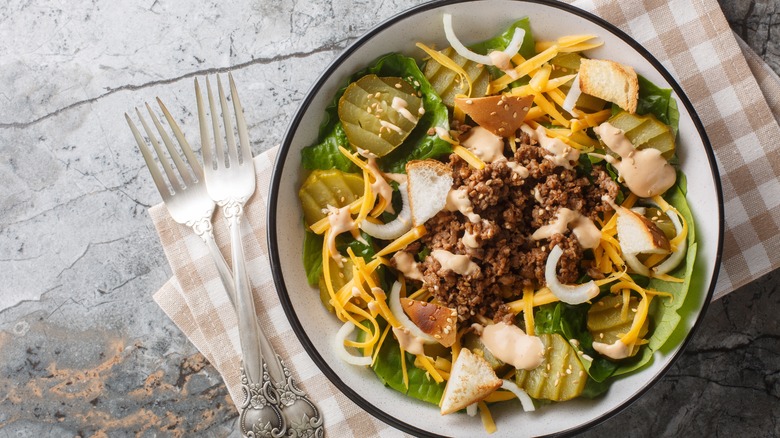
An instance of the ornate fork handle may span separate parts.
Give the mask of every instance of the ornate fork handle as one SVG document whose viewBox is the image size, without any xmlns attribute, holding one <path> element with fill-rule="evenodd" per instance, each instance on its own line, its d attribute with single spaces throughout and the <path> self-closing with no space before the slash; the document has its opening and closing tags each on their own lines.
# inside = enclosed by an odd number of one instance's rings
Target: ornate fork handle
<svg viewBox="0 0 780 438">
<path fill-rule="evenodd" d="M 324 437 L 324 432 L 323 419 L 318 409 L 309 399 L 306 393 L 297 386 L 291 372 L 287 367 L 279 355 L 274 355 L 284 374 L 284 380 L 276 382 L 276 388 L 279 398 L 279 403 L 287 422 L 287 436 L 291 438 L 303 437 L 308 438 L 320 438 Z"/>
</svg>

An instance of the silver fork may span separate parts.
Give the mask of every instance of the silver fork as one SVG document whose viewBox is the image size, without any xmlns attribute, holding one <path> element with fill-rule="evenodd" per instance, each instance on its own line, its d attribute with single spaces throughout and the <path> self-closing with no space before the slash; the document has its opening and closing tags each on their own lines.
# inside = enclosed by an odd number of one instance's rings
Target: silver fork
<svg viewBox="0 0 780 438">
<path fill-rule="evenodd" d="M 263 433 L 265 425 L 258 420 L 256 411 L 258 407 L 254 400 L 276 399 L 286 422 L 286 435 L 290 437 L 324 437 L 323 420 L 317 408 L 297 386 L 291 373 L 280 356 L 275 353 L 269 341 L 256 322 L 256 316 L 250 283 L 247 274 L 240 225 L 244 205 L 255 191 L 255 172 L 245 119 L 232 75 L 229 74 L 230 93 L 239 141 L 237 146 L 226 98 L 219 75 L 217 81 L 220 108 L 215 105 L 209 79 L 206 84 L 215 149 L 212 155 L 208 124 L 199 85 L 196 78 L 195 85 L 207 190 L 212 199 L 223 208 L 224 215 L 230 229 L 234 284 L 236 289 L 236 309 L 239 321 L 240 342 L 244 355 L 242 371 L 242 383 L 246 398 L 241 407 L 240 422 L 243 435 Z M 224 134 L 221 133 L 217 112 L 221 112 Z M 223 134 L 227 144 L 227 152 L 223 141 Z"/>
<path fill-rule="evenodd" d="M 166 176 L 161 173 L 152 153 L 135 125 L 127 113 L 125 117 L 141 152 L 155 184 L 172 218 L 177 222 L 191 227 L 195 233 L 203 239 L 207 246 L 231 301 L 235 308 L 236 300 L 233 276 L 214 239 L 211 221 L 215 207 L 215 202 L 208 193 L 202 169 L 179 127 L 161 100 L 157 98 L 158 103 L 190 167 L 188 168 L 180 157 L 170 137 L 148 104 L 146 105 L 149 115 L 159 134 L 177 171 L 172 168 L 153 132 L 137 108 L 136 112 Z M 282 415 L 278 395 L 272 384 L 270 392 L 254 392 L 252 402 L 256 407 L 253 412 L 253 417 L 265 426 L 271 426 L 268 430 L 274 437 L 283 437 L 286 431 L 286 423 Z M 251 394 L 245 388 L 245 395 Z M 256 319 L 253 326 L 257 327 Z"/>
</svg>

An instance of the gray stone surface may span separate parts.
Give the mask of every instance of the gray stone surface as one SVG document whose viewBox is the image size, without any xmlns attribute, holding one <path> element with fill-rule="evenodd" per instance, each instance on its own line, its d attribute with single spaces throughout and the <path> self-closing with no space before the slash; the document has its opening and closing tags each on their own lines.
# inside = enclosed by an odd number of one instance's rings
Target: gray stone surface
<svg viewBox="0 0 780 438">
<path fill-rule="evenodd" d="M 75 1 L 60 3 L 32 0 L 9 2 L 0 11 L 0 331 L 0 437 L 51 436 L 235 436 L 235 412 L 219 376 L 152 301 L 151 295 L 171 274 L 145 209 L 160 200 L 123 119 L 123 113 L 159 95 L 193 134 L 192 77 L 232 69 L 241 88 L 256 154 L 279 141 L 291 113 L 321 70 L 348 43 L 372 25 L 416 3 L 410 0 L 257 2 Z M 780 365 L 778 311 L 780 276 L 775 272 L 712 304 L 702 327 L 684 356 L 642 399 L 586 436 L 704 435 L 763 436 L 780 435 Z M 721 2 L 734 29 L 780 74 L 780 0 Z"/>
</svg>

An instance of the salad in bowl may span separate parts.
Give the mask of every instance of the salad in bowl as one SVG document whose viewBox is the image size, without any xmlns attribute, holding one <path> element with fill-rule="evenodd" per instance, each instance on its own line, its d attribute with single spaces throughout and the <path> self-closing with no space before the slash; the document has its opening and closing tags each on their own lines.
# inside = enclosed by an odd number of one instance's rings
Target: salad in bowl
<svg viewBox="0 0 780 438">
<path fill-rule="evenodd" d="M 598 33 L 563 34 L 552 40 L 535 35 L 533 18 L 523 17 L 493 30 L 494 37 L 466 44 L 460 41 L 458 24 L 469 18 L 444 10 L 437 13 L 445 43 L 417 40 L 412 51 L 383 53 L 355 69 L 327 99 L 317 139 L 301 149 L 298 190 L 303 232 L 303 268 L 312 298 L 317 296 L 333 330 L 325 335 L 334 357 L 390 390 L 428 405 L 447 424 L 477 423 L 489 433 L 503 428 L 498 412 L 511 411 L 530 417 L 568 405 L 579 413 L 590 400 L 603 398 L 613 383 L 642 372 L 668 342 L 679 343 L 674 333 L 685 316 L 698 246 L 678 140 L 680 112 L 673 92 L 646 79 L 629 64 L 598 55 L 605 42 Z"/>
</svg>

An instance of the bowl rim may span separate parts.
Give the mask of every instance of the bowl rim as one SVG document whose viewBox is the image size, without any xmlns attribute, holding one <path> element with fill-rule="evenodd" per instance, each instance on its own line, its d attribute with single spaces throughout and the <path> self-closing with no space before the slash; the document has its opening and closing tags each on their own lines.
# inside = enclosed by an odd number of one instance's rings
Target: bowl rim
<svg viewBox="0 0 780 438">
<path fill-rule="evenodd" d="M 294 134 L 315 96 L 338 67 L 358 49 L 373 37 L 387 28 L 416 14 L 449 5 L 490 0 L 440 0 L 419 5 L 398 13 L 368 30 L 341 52 L 319 76 L 300 104 L 285 133 L 274 164 L 267 204 L 267 237 L 273 281 L 283 309 L 296 335 L 309 356 L 328 379 L 348 398 L 374 417 L 402 431 L 416 436 L 437 437 L 443 436 L 426 431 L 405 422 L 377 408 L 343 382 L 318 352 L 306 333 L 291 303 L 282 272 L 278 248 L 276 211 L 279 198 L 280 182 Z M 717 282 L 722 255 L 725 222 L 721 181 L 714 152 L 701 120 L 692 104 L 677 81 L 660 62 L 644 47 L 621 29 L 592 13 L 563 2 L 552 0 L 512 0 L 521 3 L 535 3 L 555 8 L 592 22 L 624 41 L 656 69 L 671 86 L 677 98 L 686 108 L 704 146 L 718 200 L 718 235 L 713 270 L 709 276 L 710 282 L 704 302 L 696 319 L 677 350 L 658 374 L 617 407 L 577 426 L 554 434 L 556 436 L 570 436 L 601 423 L 621 412 L 641 397 L 664 376 L 681 356 L 701 325 L 712 298 Z"/>
</svg>

